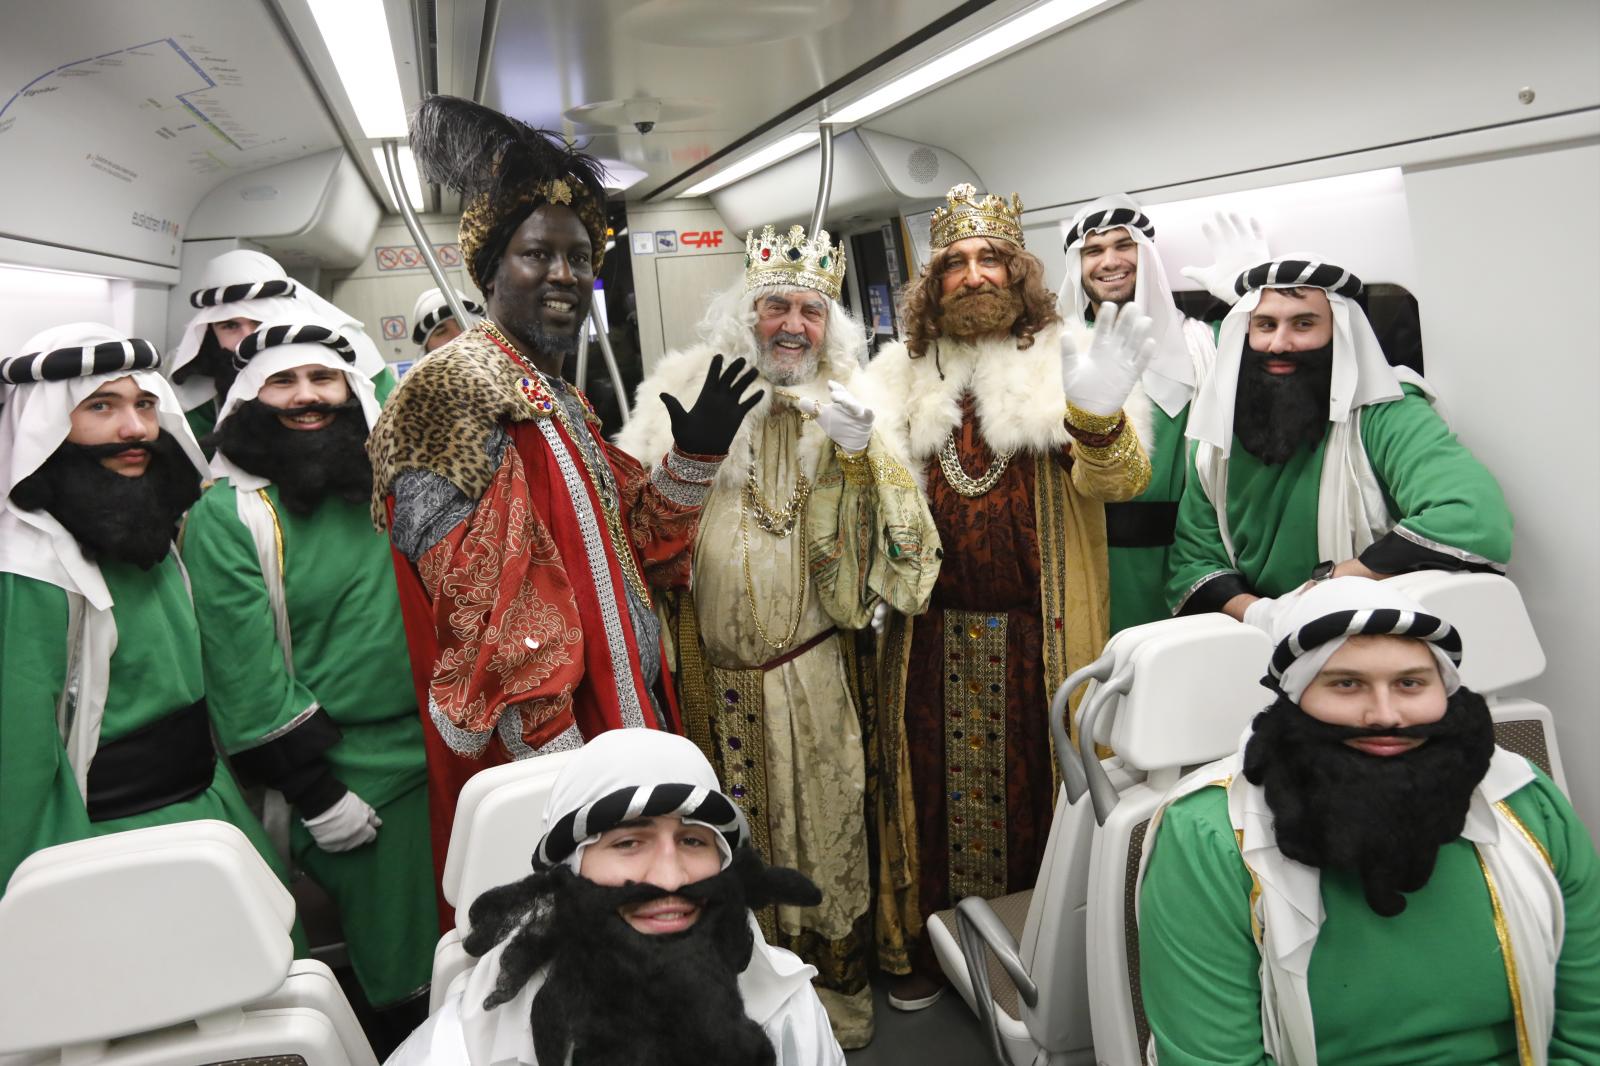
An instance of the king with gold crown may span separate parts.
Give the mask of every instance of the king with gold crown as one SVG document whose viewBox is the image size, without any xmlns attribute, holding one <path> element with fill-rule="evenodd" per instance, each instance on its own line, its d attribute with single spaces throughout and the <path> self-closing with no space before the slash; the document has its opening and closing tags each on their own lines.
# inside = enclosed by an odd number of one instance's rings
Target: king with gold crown
<svg viewBox="0 0 1600 1066">
<path fill-rule="evenodd" d="M 1136 384 L 1149 354 L 1148 321 L 1134 309 L 1101 308 L 1093 335 L 1064 330 L 1039 259 L 1026 249 L 1022 200 L 987 194 L 966 183 L 954 186 L 932 214 L 927 262 L 902 295 L 901 340 L 882 348 L 858 386 L 889 449 L 905 457 L 925 492 L 944 553 L 929 610 L 916 617 L 891 616 L 885 629 L 880 734 L 886 753 L 886 791 L 900 797 L 914 827 L 915 863 L 898 869 L 896 923 L 880 917 L 880 953 L 887 934 L 904 933 L 889 1002 L 905 1010 L 927 1006 L 943 989 L 924 928 L 927 916 L 970 895 L 992 898 L 1030 888 L 1041 865 L 1055 799 L 1049 724 L 1041 711 L 1069 672 L 1095 659 L 1107 639 L 1108 609 L 1105 502 L 1130 499 L 1146 488 L 1151 468 L 1140 441 L 1148 438 L 1148 404 Z"/>
<path fill-rule="evenodd" d="M 837 1038 L 846 1049 L 863 1046 L 873 1032 L 871 986 L 873 885 L 903 883 L 904 876 L 869 869 L 868 819 L 903 824 L 901 812 L 868 786 L 867 757 L 880 741 L 866 730 L 852 675 L 856 632 L 868 626 L 880 605 L 908 615 L 925 609 L 938 568 L 939 544 L 922 493 L 854 387 L 866 355 L 866 329 L 838 301 L 847 264 L 826 232 L 768 226 L 745 237 L 745 276 L 712 298 L 695 345 L 667 354 L 639 387 L 635 414 L 616 442 L 643 463 L 652 464 L 672 438 L 668 400 L 736 358 L 755 366 L 762 396 L 738 431 L 703 504 L 689 588 L 666 606 L 676 622 L 676 669 L 684 727 L 715 765 L 723 787 L 748 814 L 754 842 L 771 863 L 799 868 L 823 890 L 823 902 L 815 909 L 780 906 L 757 914 L 769 942 L 793 950 L 817 970 L 816 984 Z M 671 470 L 654 482 L 671 488 Z"/>
</svg>

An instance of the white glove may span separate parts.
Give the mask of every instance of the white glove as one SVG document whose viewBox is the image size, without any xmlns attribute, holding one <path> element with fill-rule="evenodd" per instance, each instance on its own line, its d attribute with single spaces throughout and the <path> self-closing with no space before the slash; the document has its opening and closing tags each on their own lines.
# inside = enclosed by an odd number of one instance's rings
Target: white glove
<svg viewBox="0 0 1600 1066">
<path fill-rule="evenodd" d="M 1259 598 L 1247 606 L 1242 620 L 1244 624 L 1251 625 L 1265 632 L 1269 638 L 1274 638 L 1277 620 L 1285 616 L 1293 607 L 1300 596 L 1308 589 L 1314 586 L 1315 582 L 1306 582 L 1300 586 L 1275 598 L 1265 597 Z"/>
<path fill-rule="evenodd" d="M 375 810 L 350 789 L 343 796 L 325 811 L 314 818 L 302 821 L 318 847 L 327 852 L 344 852 L 373 842 L 382 823 Z"/>
<path fill-rule="evenodd" d="M 870 626 L 875 633 L 881 635 L 884 631 L 890 610 L 889 606 L 886 602 L 880 601 L 874 606 L 870 622 Z"/>
<path fill-rule="evenodd" d="M 1202 224 L 1202 231 L 1208 242 L 1214 261 L 1209 267 L 1185 267 L 1179 273 L 1201 285 L 1217 298 L 1232 306 L 1240 298 L 1234 288 L 1234 283 L 1240 274 L 1252 267 L 1269 261 L 1271 257 L 1262 228 L 1258 220 L 1234 213 L 1224 214 L 1220 212 L 1215 215 L 1214 224 Z"/>
<path fill-rule="evenodd" d="M 868 447 L 874 420 L 874 413 L 840 384 L 829 380 L 829 390 L 833 402 L 826 404 L 807 398 L 796 399 L 796 407 L 801 413 L 814 417 L 820 428 L 846 453 L 856 453 Z"/>
<path fill-rule="evenodd" d="M 1096 313 L 1092 339 L 1087 353 L 1078 353 L 1068 330 L 1061 331 L 1060 359 L 1063 389 L 1069 403 L 1091 414 L 1108 417 L 1119 411 L 1154 354 L 1155 340 L 1150 336 L 1151 320 L 1135 307 L 1120 308 L 1109 302 L 1100 305 Z"/>
</svg>

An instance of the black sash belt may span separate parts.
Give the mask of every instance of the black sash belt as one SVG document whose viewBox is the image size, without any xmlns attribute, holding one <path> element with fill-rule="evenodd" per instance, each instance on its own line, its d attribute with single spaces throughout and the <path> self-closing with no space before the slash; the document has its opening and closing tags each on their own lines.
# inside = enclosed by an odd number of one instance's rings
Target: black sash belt
<svg viewBox="0 0 1600 1066">
<path fill-rule="evenodd" d="M 190 799 L 209 787 L 213 779 L 216 759 L 205 698 L 115 740 L 100 744 L 88 771 L 87 809 L 90 820 L 97 822 L 137 815 Z"/>
<path fill-rule="evenodd" d="M 1129 501 L 1105 504 L 1108 547 L 1144 548 L 1169 546 L 1173 543 L 1178 510 L 1177 501 Z"/>
</svg>

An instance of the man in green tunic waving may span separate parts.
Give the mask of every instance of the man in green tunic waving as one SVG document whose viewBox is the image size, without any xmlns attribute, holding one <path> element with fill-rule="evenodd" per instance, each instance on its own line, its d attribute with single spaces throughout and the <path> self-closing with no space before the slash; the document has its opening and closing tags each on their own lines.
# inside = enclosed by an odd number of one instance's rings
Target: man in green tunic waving
<svg viewBox="0 0 1600 1066">
<path fill-rule="evenodd" d="M 1275 619 L 1276 647 L 1264 682 L 1278 699 L 1257 717 L 1242 751 L 1184 777 L 1150 824 L 1139 891 L 1140 983 L 1160 1066 L 1394 1066 L 1404 1063 L 1576 1065 L 1600 1062 L 1600 864 L 1589 836 L 1560 790 L 1528 760 L 1496 746 L 1489 708 L 1458 677 L 1462 643 L 1456 629 L 1388 585 L 1349 576 L 1317 584 Z"/>
<path fill-rule="evenodd" d="M 281 791 L 299 817 L 290 829 L 293 856 L 337 902 L 354 970 L 370 1003 L 391 1015 L 398 1036 L 423 1018 L 437 921 L 427 820 L 425 754 L 387 542 L 367 519 L 372 474 L 364 443 L 378 409 L 372 382 L 358 370 L 354 345 L 331 325 L 300 320 L 265 325 L 243 340 L 233 360 L 237 373 L 221 407 L 211 471 L 218 478 L 192 510 L 182 539 L 205 649 L 207 689 L 221 740 L 242 776 Z"/>
<path fill-rule="evenodd" d="M 1429 386 L 1409 370 L 1390 367 L 1363 310 L 1354 301 L 1362 281 L 1338 266 L 1304 256 L 1265 262 L 1240 273 L 1234 285 L 1241 298 L 1223 321 L 1215 369 L 1191 408 L 1189 475 L 1180 503 L 1167 598 L 1175 614 L 1220 610 L 1268 629 L 1274 598 L 1294 590 L 1314 575 L 1381 577 L 1417 570 L 1503 570 L 1512 549 L 1512 518 L 1494 476 L 1457 439 L 1433 405 Z"/>
<path fill-rule="evenodd" d="M 172 540 L 181 514 L 198 496 L 204 461 L 152 345 L 97 324 L 81 323 L 50 329 L 31 339 L 13 359 L 0 360 L 0 381 L 11 386 L 0 422 L 0 887 L 25 857 L 44 847 L 117 831 L 194 819 L 223 819 L 242 829 L 275 870 L 283 868 L 212 744 L 198 628 Z"/>
<path fill-rule="evenodd" d="M 1136 387 L 1151 400 L 1152 434 L 1144 443 L 1152 468 L 1149 485 L 1135 499 L 1105 504 L 1110 585 L 1110 633 L 1169 616 L 1165 595 L 1179 501 L 1185 484 L 1186 452 L 1185 430 L 1197 381 L 1208 373 L 1216 355 L 1215 326 L 1185 316 L 1174 301 L 1150 217 L 1126 194 L 1109 194 L 1082 207 L 1067 228 L 1064 244 L 1066 273 L 1057 308 L 1068 328 L 1077 331 L 1080 350 L 1086 348 L 1096 309 L 1108 301 L 1122 307 L 1131 303 L 1151 319 L 1156 351 Z M 1219 215 L 1215 224 L 1203 227 L 1217 261 L 1213 266 L 1183 270 L 1230 305 L 1238 299 L 1230 287 L 1239 271 L 1267 257 L 1265 240 L 1254 220 Z"/>
</svg>

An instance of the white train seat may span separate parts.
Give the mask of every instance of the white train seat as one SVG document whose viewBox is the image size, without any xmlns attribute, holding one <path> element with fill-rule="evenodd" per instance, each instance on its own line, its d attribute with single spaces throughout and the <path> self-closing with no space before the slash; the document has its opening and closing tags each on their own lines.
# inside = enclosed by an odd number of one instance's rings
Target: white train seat
<svg viewBox="0 0 1600 1066">
<path fill-rule="evenodd" d="M 1241 657 L 1206 650 L 1151 646 L 1140 663 L 1128 694 L 1090 726 L 1115 748 L 1126 765 L 1147 772 L 1147 783 L 1120 793 L 1091 846 L 1087 916 L 1089 967 L 1102 978 L 1090 989 L 1091 1021 L 1100 1062 L 1142 1063 L 1149 1036 L 1140 987 L 1135 885 L 1148 824 L 1165 793 L 1182 771 L 1233 752 L 1248 721 L 1271 697 L 1258 683 L 1271 652 L 1264 634 L 1255 634 L 1255 650 Z M 1544 670 L 1545 660 L 1520 595 L 1512 582 L 1499 575 L 1428 572 L 1392 577 L 1419 603 L 1455 624 L 1463 635 L 1462 681 L 1487 698 L 1499 743 L 1540 765 L 1563 789 L 1565 784 L 1549 710 L 1533 702 L 1504 696 L 1503 689 L 1531 680 Z M 1183 684 L 1200 677 L 1204 683 L 1185 694 Z M 1232 707 L 1216 698 L 1226 690 L 1234 693 Z M 1240 634 L 1256 633 L 1250 627 L 1234 626 Z"/>
<path fill-rule="evenodd" d="M 1201 616 L 1135 627 L 1115 635 L 1097 661 L 1067 680 L 1051 703 L 1052 728 L 1063 779 L 1038 881 L 1033 889 L 986 901 L 974 896 L 930 917 L 929 938 L 945 975 L 990 1032 L 992 1049 L 1001 1063 L 1067 1066 L 1095 1061 L 1089 1014 L 1089 973 L 1086 963 L 1085 922 L 1090 843 L 1096 827 L 1091 802 L 1080 800 L 1088 787 L 1078 753 L 1070 747 L 1065 727 L 1066 698 L 1083 681 L 1090 683 L 1080 707 L 1080 720 L 1113 695 L 1130 662 L 1147 641 L 1169 639 L 1174 630 L 1187 633 L 1237 630 L 1237 624 L 1221 616 Z M 1142 777 L 1113 758 L 1104 764 L 1106 786 L 1115 791 L 1134 787 Z"/>
<path fill-rule="evenodd" d="M 0 902 L 0 1053 L 18 1061 L 69 1061 L 82 1066 L 196 1066 L 224 1061 L 306 1062 L 339 1066 L 376 1066 L 376 1060 L 333 974 L 316 961 L 292 961 L 292 900 L 242 834 L 226 822 L 200 821 L 136 830 L 48 848 L 20 864 Z"/>
<path fill-rule="evenodd" d="M 497 766 L 479 772 L 468 780 L 458 799 L 441 885 L 444 897 L 455 909 L 455 928 L 446 932 L 436 946 L 430 992 L 430 1013 L 441 1006 L 451 982 L 476 962 L 461 945 L 470 927 L 470 906 L 484 890 L 522 879 L 531 872 L 531 857 L 541 835 L 542 813 L 557 775 L 574 753 L 561 752 Z"/>
<path fill-rule="evenodd" d="M 1099 1062 L 1138 1063 L 1147 1038 L 1138 983 L 1138 947 L 1132 895 L 1146 828 L 1164 795 L 1185 771 L 1232 752 L 1248 723 L 1271 699 L 1259 682 L 1270 656 L 1271 642 L 1264 632 L 1214 614 L 1210 625 L 1181 625 L 1198 619 L 1174 619 L 1163 634 L 1144 641 L 1109 687 L 1123 692 L 1081 719 L 1085 768 L 1090 776 L 1090 796 L 1100 828 L 1093 838 L 1089 856 L 1085 938 L 1089 971 L 1099 977 L 1089 988 L 1090 1016 Z M 1116 793 L 1096 783 L 1101 764 L 1092 757 L 1091 738 L 1110 743 L 1126 767 L 1146 773 L 1145 781 Z"/>
</svg>

